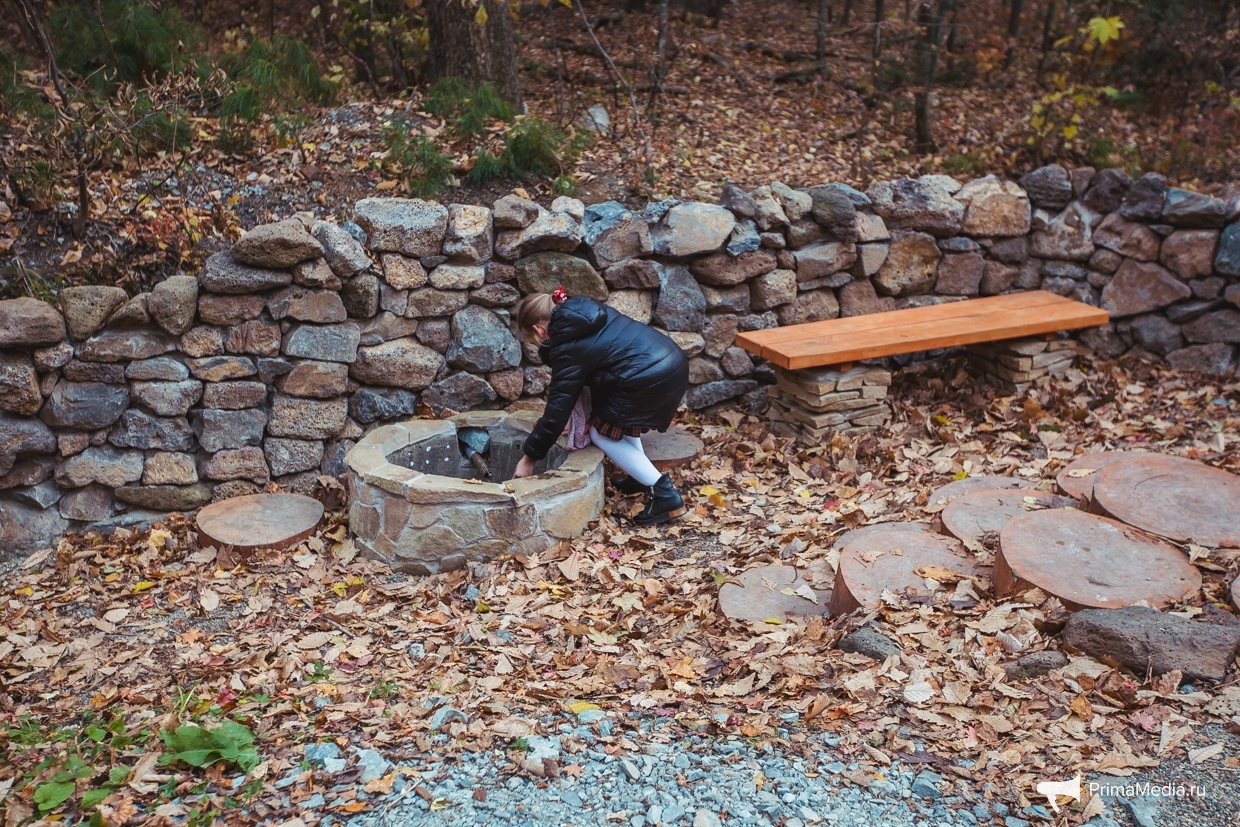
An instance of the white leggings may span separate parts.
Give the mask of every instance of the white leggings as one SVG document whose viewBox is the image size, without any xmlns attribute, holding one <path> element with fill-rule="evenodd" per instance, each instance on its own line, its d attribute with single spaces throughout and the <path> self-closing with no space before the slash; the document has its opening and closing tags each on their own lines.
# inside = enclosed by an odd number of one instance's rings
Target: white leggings
<svg viewBox="0 0 1240 827">
<path fill-rule="evenodd" d="M 620 440 L 612 440 L 604 437 L 592 426 L 590 430 L 591 439 L 620 469 L 644 486 L 653 486 L 662 476 L 646 456 L 640 438 L 631 436 L 624 437 Z"/>
</svg>

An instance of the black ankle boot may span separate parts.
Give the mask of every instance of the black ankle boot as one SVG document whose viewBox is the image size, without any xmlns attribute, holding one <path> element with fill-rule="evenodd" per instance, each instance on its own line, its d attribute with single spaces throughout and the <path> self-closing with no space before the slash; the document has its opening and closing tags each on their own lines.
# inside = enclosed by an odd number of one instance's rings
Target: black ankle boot
<svg viewBox="0 0 1240 827">
<path fill-rule="evenodd" d="M 636 524 L 643 526 L 655 525 L 671 521 L 684 515 L 686 511 L 682 498 L 674 488 L 667 474 L 663 474 L 655 484 L 647 489 L 649 500 L 647 506 L 634 520 Z"/>
<path fill-rule="evenodd" d="M 648 488 L 627 474 L 617 474 L 609 479 L 613 488 L 624 496 L 629 496 L 646 492 Z"/>
</svg>

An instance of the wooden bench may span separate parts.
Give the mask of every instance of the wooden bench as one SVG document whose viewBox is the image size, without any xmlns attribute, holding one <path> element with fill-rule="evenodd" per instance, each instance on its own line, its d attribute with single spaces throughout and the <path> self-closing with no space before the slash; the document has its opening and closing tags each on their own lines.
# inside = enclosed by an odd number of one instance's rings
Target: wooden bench
<svg viewBox="0 0 1240 827">
<path fill-rule="evenodd" d="M 782 368 L 792 370 L 824 366 L 847 365 L 859 360 L 1080 329 L 1108 323 L 1110 315 L 1104 310 L 1045 291 L 1030 291 L 741 333 L 736 338 L 738 346 Z"/>
</svg>

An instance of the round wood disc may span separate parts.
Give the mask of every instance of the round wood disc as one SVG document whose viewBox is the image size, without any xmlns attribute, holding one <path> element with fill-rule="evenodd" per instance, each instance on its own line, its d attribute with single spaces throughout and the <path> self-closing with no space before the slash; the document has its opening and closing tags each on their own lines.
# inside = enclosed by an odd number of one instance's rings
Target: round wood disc
<svg viewBox="0 0 1240 827">
<path fill-rule="evenodd" d="M 1100 471 L 1094 486 L 1094 501 L 1103 513 L 1148 532 L 1179 541 L 1191 541 L 1203 546 L 1240 548 L 1240 477 L 1193 460 L 1173 456 L 1149 455 L 1116 462 Z"/>
<path fill-rule="evenodd" d="M 950 482 L 933 491 L 929 499 L 929 506 L 946 504 L 959 497 L 979 491 L 989 491 L 1019 488 L 1033 489 L 1037 488 L 1037 481 L 1012 477 L 992 476 L 983 475 L 970 477 Z"/>
<path fill-rule="evenodd" d="M 953 541 L 929 532 L 905 531 L 888 531 L 861 536 L 845 545 L 841 551 L 830 606 L 832 616 L 849 613 L 859 608 L 878 608 L 883 591 L 899 592 L 910 588 L 927 591 L 926 576 L 917 571 L 947 570 L 961 575 L 976 576 L 980 574 L 977 562 Z M 934 579 L 945 580 L 945 575 Z"/>
<path fill-rule="evenodd" d="M 719 606 L 724 615 L 735 620 L 754 622 L 803 616 L 826 615 L 831 592 L 812 589 L 817 599 L 817 603 L 795 593 L 796 589 L 809 585 L 796 568 L 788 566 L 763 566 L 742 572 L 736 579 L 742 584 L 726 583 L 719 590 Z"/>
<path fill-rule="evenodd" d="M 1199 590 L 1202 582 L 1200 573 L 1179 550 L 1118 521 L 1072 509 L 1036 511 L 1009 519 L 1000 534 L 1000 550 L 996 557 L 993 579 L 996 594 L 1002 598 L 1036 587 L 1060 599 L 1071 611 L 1086 608 L 1122 608 L 1144 600 L 1151 606 L 1160 608 Z"/>
<path fill-rule="evenodd" d="M 672 426 L 665 432 L 652 431 L 641 435 L 641 441 L 645 454 L 656 468 L 662 471 L 687 464 L 700 455 L 704 447 L 703 441 L 678 426 Z"/>
<path fill-rule="evenodd" d="M 1100 451 L 1081 455 L 1064 467 L 1056 477 L 1056 481 L 1060 489 L 1067 495 L 1081 499 L 1091 499 L 1098 472 L 1117 461 L 1134 457 L 1151 455 L 1148 451 L 1138 449 L 1130 451 Z"/>
<path fill-rule="evenodd" d="M 299 494 L 271 494 L 263 493 L 222 500 L 201 509 L 197 517 L 200 545 L 233 546 L 235 551 L 246 552 L 261 548 L 285 549 L 294 545 L 312 534 L 322 521 L 324 507 L 318 500 Z"/>
<path fill-rule="evenodd" d="M 1000 531 L 1010 518 L 1035 510 L 1050 509 L 1078 506 L 1077 500 L 1036 490 L 1024 489 L 1010 489 L 999 491 L 978 491 L 956 498 L 945 507 L 940 516 L 947 531 L 962 542 L 969 538 L 980 543 L 985 534 Z"/>
<path fill-rule="evenodd" d="M 898 531 L 925 532 L 929 530 L 928 526 L 923 523 L 911 522 L 888 522 L 868 525 L 847 531 L 838 537 L 832 547 L 839 549 L 856 539 L 879 533 Z"/>
</svg>

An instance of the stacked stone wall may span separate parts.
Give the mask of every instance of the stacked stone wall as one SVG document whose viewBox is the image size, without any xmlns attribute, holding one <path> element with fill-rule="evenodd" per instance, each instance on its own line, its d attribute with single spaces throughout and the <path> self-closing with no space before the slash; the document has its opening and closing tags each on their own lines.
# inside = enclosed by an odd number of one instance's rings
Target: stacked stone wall
<svg viewBox="0 0 1240 827">
<path fill-rule="evenodd" d="M 0 549 L 10 554 L 40 547 L 65 530 L 133 524 L 277 482 L 291 491 L 309 488 L 318 475 L 342 473 L 344 453 L 371 428 L 413 416 L 532 404 L 549 382 L 549 371 L 515 335 L 510 309 L 524 294 L 556 288 L 593 297 L 667 332 L 690 357 L 689 408 L 698 409 L 744 395 L 776 380 L 773 370 L 734 345 L 739 332 L 1022 290 L 1045 289 L 1110 310 L 1113 324 L 1081 333 L 1080 340 L 1108 358 L 1139 348 L 1178 367 L 1215 375 L 1234 370 L 1240 323 L 1240 198 L 1217 198 L 1168 187 L 1162 177 L 1049 166 L 1011 183 L 990 176 L 963 184 L 943 175 L 876 183 L 865 192 L 837 183 L 794 189 L 779 183 L 749 191 L 727 186 L 720 204 L 659 202 L 636 211 L 612 201 L 589 206 L 561 197 L 547 208 L 513 195 L 490 207 L 383 198 L 362 199 L 343 225 L 302 215 L 253 229 L 193 275 L 172 277 L 137 297 L 113 287 L 87 286 L 62 289 L 58 306 L 28 298 L 0 302 Z"/>
</svg>

